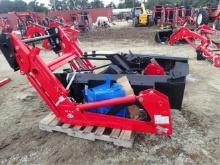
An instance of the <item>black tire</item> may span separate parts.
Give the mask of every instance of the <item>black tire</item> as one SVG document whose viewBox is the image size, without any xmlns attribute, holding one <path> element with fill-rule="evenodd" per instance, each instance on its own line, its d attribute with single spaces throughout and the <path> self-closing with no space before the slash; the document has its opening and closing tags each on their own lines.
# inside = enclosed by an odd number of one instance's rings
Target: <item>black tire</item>
<svg viewBox="0 0 220 165">
<path fill-rule="evenodd" d="M 202 25 L 207 25 L 209 22 L 209 15 L 208 10 L 204 9 L 200 9 L 197 15 L 196 22 L 197 27 L 201 26 Z"/>
<path fill-rule="evenodd" d="M 220 30 L 220 20 L 215 20 L 214 24 L 214 28 L 217 30 Z"/>
</svg>

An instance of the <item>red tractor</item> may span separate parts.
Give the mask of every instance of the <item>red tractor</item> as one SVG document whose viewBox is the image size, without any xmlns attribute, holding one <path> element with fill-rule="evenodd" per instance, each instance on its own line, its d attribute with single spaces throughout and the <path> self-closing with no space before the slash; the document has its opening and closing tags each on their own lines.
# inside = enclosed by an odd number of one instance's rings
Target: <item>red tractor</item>
<svg viewBox="0 0 220 165">
<path fill-rule="evenodd" d="M 211 21 L 211 23 L 215 23 L 214 24 L 215 29 L 220 30 L 220 4 L 210 4 L 206 6 L 207 7 L 200 8 L 198 13 L 196 21 L 196 25 L 199 27 L 201 25 L 208 25 Z"/>
</svg>

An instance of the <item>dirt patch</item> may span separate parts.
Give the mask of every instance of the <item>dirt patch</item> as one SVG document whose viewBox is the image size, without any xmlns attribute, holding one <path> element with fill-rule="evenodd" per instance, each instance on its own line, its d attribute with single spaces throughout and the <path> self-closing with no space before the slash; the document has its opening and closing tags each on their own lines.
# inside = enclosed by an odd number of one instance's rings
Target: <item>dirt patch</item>
<svg viewBox="0 0 220 165">
<path fill-rule="evenodd" d="M 120 29 L 101 29 L 87 33 L 82 33 L 79 38 L 80 41 L 85 41 L 90 42 L 94 41 L 113 40 L 130 40 L 134 42 L 142 41 L 146 40 L 146 38 L 153 41 L 154 35 L 155 29 L 151 28 L 146 29 L 146 27 L 139 27 L 139 28 L 137 31 L 134 27 L 130 26 L 129 27 Z M 151 42 L 153 43 L 155 42 Z"/>
</svg>

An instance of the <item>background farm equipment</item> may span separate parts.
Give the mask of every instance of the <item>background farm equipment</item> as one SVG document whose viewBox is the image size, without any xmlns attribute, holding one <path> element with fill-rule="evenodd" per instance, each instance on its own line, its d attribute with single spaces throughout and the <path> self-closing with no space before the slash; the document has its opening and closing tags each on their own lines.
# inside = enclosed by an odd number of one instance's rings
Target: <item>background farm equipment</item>
<svg viewBox="0 0 220 165">
<path fill-rule="evenodd" d="M 61 26 L 66 27 L 71 27 L 71 25 L 67 24 L 64 19 L 65 18 L 61 17 L 56 16 L 52 18 L 48 17 L 44 18 L 43 21 L 43 25 L 48 28 L 53 27 Z"/>
<path fill-rule="evenodd" d="M 175 29 L 162 29 L 164 30 L 160 30 L 156 31 L 155 36 L 155 42 L 157 43 L 161 43 L 159 44 L 163 43 L 161 44 L 167 43 L 171 35 L 173 34 L 174 30 Z"/>
<path fill-rule="evenodd" d="M 219 30 L 220 30 L 220 4 L 216 3 L 212 4 L 210 4 L 207 6 L 199 9 L 198 15 L 196 21 L 196 23 L 198 27 L 202 25 L 208 25 L 209 23 L 213 23 L 216 29 Z"/>
<path fill-rule="evenodd" d="M 153 12 L 153 19 L 156 25 L 159 24 L 161 28 L 164 28 L 168 26 L 171 28 L 175 28 L 178 26 L 182 26 L 187 23 L 191 25 L 191 26 L 195 25 L 195 21 L 197 14 L 197 10 L 195 9 L 187 8 L 183 6 L 168 5 L 162 6 L 163 5 L 158 5 L 154 7 Z"/>
<path fill-rule="evenodd" d="M 92 27 L 92 19 L 89 13 L 85 11 L 86 12 L 75 13 L 71 14 L 71 19 L 72 17 L 74 27 L 78 30 L 82 32 L 89 31 L 90 31 L 90 30 Z"/>
<path fill-rule="evenodd" d="M 169 44 L 173 45 L 174 44 L 181 40 L 184 40 L 188 42 L 192 47 L 196 49 L 197 55 L 197 60 L 204 60 L 206 59 L 212 62 L 216 67 L 220 67 L 220 53 L 219 55 L 220 49 L 220 43 L 212 39 L 214 35 L 215 36 L 219 36 L 220 32 L 217 30 L 213 29 L 210 27 L 206 25 L 202 25 L 204 26 L 200 26 L 196 31 L 192 31 L 190 30 L 186 27 L 182 27 L 171 35 L 169 40 Z"/>
<path fill-rule="evenodd" d="M 140 6 L 133 8 L 132 15 L 133 23 L 134 27 L 141 26 L 152 26 L 153 24 L 152 13 L 150 11 L 146 10 L 145 5 L 144 3 L 141 3 Z"/>
<path fill-rule="evenodd" d="M 0 18 L 0 22 L 1 32 L 4 33 L 8 33 L 12 32 L 13 29 L 10 25 L 7 17 L 2 17 Z"/>
<path fill-rule="evenodd" d="M 172 108 L 181 108 L 185 84 L 185 78 L 188 73 L 188 66 L 187 59 L 183 58 L 165 57 L 150 55 L 137 55 L 130 52 L 129 54 L 114 54 L 84 53 L 78 45 L 77 40 L 78 32 L 69 28 L 60 26 L 56 28 L 47 29 L 47 35 L 29 39 L 21 40 L 14 33 L 8 34 L 2 34 L 0 38 L 0 47 L 3 53 L 10 65 L 14 70 L 18 70 L 25 75 L 57 117 L 62 122 L 70 125 L 93 126 L 101 126 L 157 134 L 168 135 L 172 135 L 172 127 L 169 100 Z M 89 93 L 87 89 L 93 91 L 98 88 L 105 88 L 109 90 L 115 85 L 119 85 L 119 89 L 123 92 L 126 88 L 121 87 L 117 82 L 121 77 L 126 77 L 133 91 L 132 95 L 121 95 L 115 98 L 115 94 L 110 98 L 92 101 L 88 99 Z M 54 52 L 59 56 L 55 59 L 46 64 L 39 54 L 41 49 L 27 45 L 42 40 L 48 39 Z M 131 105 L 135 105 L 141 114 L 137 119 L 133 119 L 126 115 L 122 116 L 117 115 L 119 111 Z M 112 62 L 110 64 L 95 67 L 89 60 L 107 60 Z M 93 110 L 105 107 L 111 107 L 107 114 L 99 111 L 94 112 Z M 63 72 L 54 72 L 59 68 L 66 64 L 70 64 L 70 68 L 65 69 Z M 106 80 L 106 74 L 110 78 L 108 87 L 102 87 Z M 94 71 L 102 68 L 102 71 L 95 74 Z"/>
<path fill-rule="evenodd" d="M 40 25 L 39 21 L 35 21 L 32 17 L 26 16 L 26 14 L 21 14 L 23 15 L 19 16 L 19 20 L 21 20 L 23 21 L 19 21 L 21 26 L 26 28 L 24 28 L 23 27 L 21 31 L 22 37 L 23 38 L 30 38 L 37 37 L 45 35 L 47 29 L 49 28 L 61 26 L 65 27 L 70 28 L 70 26 L 66 24 L 63 18 L 59 17 L 55 17 L 54 19 L 48 18 L 48 17 L 42 20 Z M 49 50 L 51 49 L 50 45 L 47 39 L 43 41 L 42 47 Z"/>
<path fill-rule="evenodd" d="M 29 12 L 17 13 L 15 12 L 16 17 L 17 15 L 17 27 L 20 32 L 22 37 L 25 37 L 25 34 L 27 30 L 27 26 L 28 26 L 30 22 L 35 23 L 41 25 L 42 25 L 42 21 L 41 18 L 40 18 L 35 14 L 29 11 Z"/>
<path fill-rule="evenodd" d="M 179 30 L 178 29 L 178 28 L 174 29 L 167 29 L 159 30 L 155 32 L 155 42 L 161 44 L 168 44 L 169 42 L 169 40 L 173 33 L 174 33 Z M 180 40 L 176 43 L 181 44 L 186 44 L 187 42 L 183 39 L 181 40 Z M 193 29 L 192 30 L 193 32 Z"/>
<path fill-rule="evenodd" d="M 103 29 L 111 27 L 111 25 L 109 19 L 106 17 L 97 17 L 97 19 L 95 23 L 94 24 L 95 27 L 98 28 L 105 28 Z"/>
<path fill-rule="evenodd" d="M 156 24 L 160 23 L 159 24 L 162 29 L 157 31 L 155 37 L 155 41 L 158 43 L 166 43 L 169 39 L 169 37 L 179 28 L 177 27 L 185 26 L 194 27 L 195 25 L 195 21 L 197 16 L 198 10 L 194 8 L 187 8 L 183 6 L 179 6 L 169 5 L 164 6 L 158 5 L 159 6 L 155 6 L 153 12 L 153 16 L 155 23 Z M 185 43 L 185 41 L 181 39 L 181 43 Z M 168 29 L 163 29 L 166 28 Z"/>
</svg>

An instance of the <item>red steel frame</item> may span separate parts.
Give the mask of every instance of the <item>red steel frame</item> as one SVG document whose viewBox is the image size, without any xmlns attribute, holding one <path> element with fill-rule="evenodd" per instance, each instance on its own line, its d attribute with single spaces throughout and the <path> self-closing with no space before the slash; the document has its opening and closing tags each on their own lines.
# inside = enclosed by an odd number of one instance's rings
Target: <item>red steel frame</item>
<svg viewBox="0 0 220 165">
<path fill-rule="evenodd" d="M 191 16 L 188 14 L 189 12 L 186 8 L 182 6 L 178 7 L 174 6 L 155 6 L 153 10 L 153 17 L 155 18 L 157 13 L 161 13 L 160 26 L 162 28 L 163 28 L 168 24 L 172 26 L 174 28 L 178 26 L 182 26 L 188 23 L 193 26 L 195 23 L 196 11 L 194 10 L 192 10 L 192 16 Z"/>
<path fill-rule="evenodd" d="M 31 23 L 28 23 L 27 29 L 25 33 L 25 36 L 28 38 L 32 38 L 36 36 L 36 34 L 38 34 L 42 36 L 45 35 L 46 29 L 46 27 L 38 26 L 30 22 Z M 51 50 L 51 48 L 50 48 L 48 40 L 44 40 L 42 46 L 44 48 L 48 50 Z"/>
<path fill-rule="evenodd" d="M 49 23 L 49 27 L 45 27 L 41 25 L 40 25 L 37 23 L 27 22 L 27 27 L 26 27 L 27 29 L 25 33 L 25 37 L 27 38 L 31 38 L 35 37 L 36 34 L 38 34 L 42 36 L 45 35 L 46 30 L 49 28 L 61 26 L 65 27 L 66 29 L 71 27 L 68 25 L 59 23 L 58 21 L 54 21 L 54 20 L 48 18 Z M 43 45 L 42 43 L 42 47 L 46 49 L 51 50 L 50 46 L 49 48 L 49 44 L 48 40 L 44 40 Z"/>
<path fill-rule="evenodd" d="M 213 29 L 206 25 L 204 25 L 200 27 L 195 31 L 192 31 L 186 27 L 182 27 L 172 34 L 169 39 L 169 44 L 173 45 L 179 41 L 181 40 L 185 40 L 194 48 L 199 52 L 201 52 L 204 57 L 213 62 L 214 66 L 219 67 L 220 67 L 220 53 L 216 53 L 219 51 L 213 50 L 209 47 L 215 45 L 217 49 L 220 49 L 220 43 L 218 43 L 214 41 L 211 39 L 210 38 L 211 35 L 219 35 L 220 33 L 220 31 Z M 195 42 L 196 40 L 201 42 L 199 43 L 201 44 L 196 44 Z"/>
<path fill-rule="evenodd" d="M 37 33 L 41 35 L 41 36 L 45 35 L 46 28 L 43 28 L 35 25 L 31 23 L 29 23 L 29 25 L 27 27 L 26 36 L 27 38 L 31 38 L 35 37 L 35 36 Z"/>
<path fill-rule="evenodd" d="M 192 9 L 191 13 L 192 11 L 191 17 L 188 13 L 189 11 L 185 8 L 180 8 L 180 9 L 176 7 L 176 9 L 174 10 L 176 14 L 175 13 L 176 17 L 174 19 L 174 23 L 173 27 L 182 26 L 186 25 L 184 24 L 188 24 L 192 26 L 196 25 L 195 24 L 195 20 L 196 20 L 197 13 L 195 9 Z M 182 16 L 179 15 L 179 12 L 182 12 Z"/>
<path fill-rule="evenodd" d="M 90 126 L 98 126 L 136 131 L 141 132 L 165 135 L 172 135 L 172 127 L 170 107 L 168 97 L 153 89 L 149 89 L 141 92 L 138 96 L 132 95 L 124 97 L 91 103 L 80 104 L 73 101 L 69 98 L 69 90 L 65 88 L 52 72 L 67 63 L 73 64 L 78 64 L 78 57 L 80 57 L 82 52 L 77 43 L 77 32 L 62 27 L 58 27 L 62 44 L 63 53 L 49 63 L 44 62 L 39 54 L 40 53 L 40 49 L 36 47 L 31 48 L 31 47 L 21 41 L 15 33 L 10 34 L 12 43 L 15 47 L 15 56 L 19 66 L 21 74 L 26 75 L 27 78 L 40 95 L 61 122 L 73 125 Z M 105 106 L 110 106 L 136 102 L 140 103 L 148 114 L 151 120 L 149 122 L 107 115 L 88 112 L 88 110 Z M 93 66 L 88 61 L 82 61 L 89 68 Z M 68 40 L 67 33 L 72 33 L 72 38 Z M 75 70 L 77 70 L 77 66 L 75 66 Z"/>
<path fill-rule="evenodd" d="M 90 70 L 94 69 L 96 66 L 92 64 L 89 60 L 85 59 L 82 60 L 81 57 L 83 57 L 84 53 L 78 44 L 78 39 L 79 31 L 72 29 L 68 27 L 61 27 L 60 25 L 60 29 L 59 32 L 60 38 L 63 43 L 61 44 L 61 48 L 63 52 L 61 53 L 68 54 L 72 54 L 70 55 L 71 59 L 73 57 L 71 55 L 74 54 L 75 56 L 75 60 L 70 62 L 71 67 L 75 70 L 78 71 L 81 69 Z M 63 54 L 59 54 L 60 57 Z"/>
</svg>

